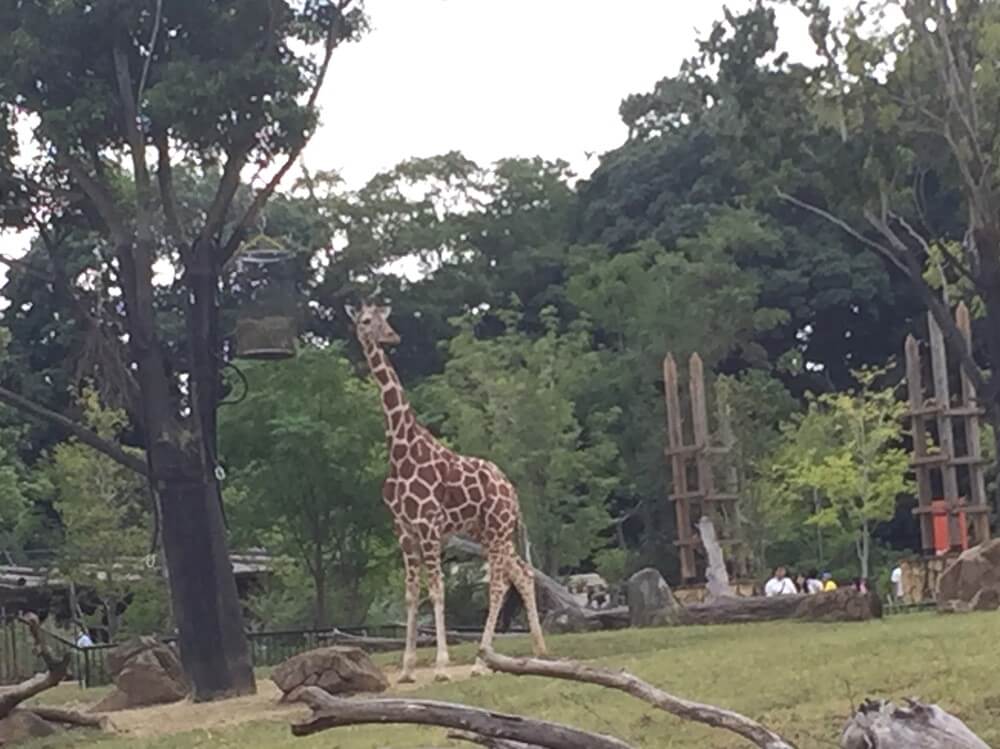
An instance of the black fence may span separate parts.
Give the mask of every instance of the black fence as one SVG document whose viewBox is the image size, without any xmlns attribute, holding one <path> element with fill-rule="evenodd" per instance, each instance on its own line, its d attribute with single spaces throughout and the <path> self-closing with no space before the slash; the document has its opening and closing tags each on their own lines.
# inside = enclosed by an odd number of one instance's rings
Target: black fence
<svg viewBox="0 0 1000 749">
<path fill-rule="evenodd" d="M 255 668 L 276 666 L 291 656 L 335 642 L 344 642 L 337 634 L 368 638 L 382 638 L 399 641 L 405 636 L 405 628 L 399 624 L 385 626 L 290 630 L 247 633 L 251 659 Z M 70 653 L 70 677 L 82 687 L 92 687 L 110 684 L 113 679 L 108 663 L 108 655 L 117 646 L 113 644 L 97 644 L 81 647 L 66 637 L 43 629 L 47 647 L 57 658 Z M 0 684 L 10 684 L 22 681 L 45 669 L 44 663 L 34 652 L 31 639 L 25 626 L 14 618 L 0 624 Z M 883 611 L 886 616 L 923 612 L 935 609 L 935 603 L 900 604 L 887 600 Z M 449 628 L 449 632 L 471 640 L 479 639 L 480 631 L 473 628 Z M 421 637 L 427 637 L 431 633 L 422 628 L 420 632 Z M 516 629 L 507 634 L 525 634 L 524 630 Z M 176 638 L 162 638 L 165 643 L 173 643 Z M 381 650 L 402 649 L 390 646 L 377 648 Z"/>
<path fill-rule="evenodd" d="M 404 638 L 405 629 L 397 625 L 294 630 L 247 633 L 253 667 L 272 667 L 294 655 L 329 644 L 335 639 L 337 633 L 370 638 Z M 117 646 L 113 644 L 97 644 L 81 647 L 64 636 L 43 629 L 47 647 L 57 658 L 70 653 L 70 676 L 82 687 L 102 686 L 112 682 L 112 675 L 108 663 L 108 655 Z M 25 626 L 16 620 L 7 620 L 0 628 L 0 684 L 12 684 L 26 679 L 45 668 L 43 661 L 34 653 L 33 644 Z M 164 643 L 173 643 L 176 638 L 162 638 Z"/>
</svg>

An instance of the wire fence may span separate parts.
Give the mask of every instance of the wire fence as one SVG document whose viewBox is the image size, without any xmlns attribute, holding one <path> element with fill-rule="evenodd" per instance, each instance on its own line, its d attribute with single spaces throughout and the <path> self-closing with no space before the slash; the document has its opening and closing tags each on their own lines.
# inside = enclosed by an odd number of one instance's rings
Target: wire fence
<svg viewBox="0 0 1000 749">
<path fill-rule="evenodd" d="M 253 667 L 273 667 L 293 656 L 335 642 L 342 642 L 344 636 L 374 639 L 382 638 L 379 650 L 396 650 L 405 633 L 403 625 L 384 625 L 367 627 L 347 627 L 247 632 L 247 638 Z M 97 644 L 81 647 L 63 635 L 43 629 L 47 647 L 58 658 L 70 653 L 69 677 L 83 688 L 107 685 L 114 680 L 107 660 L 117 644 Z M 45 669 L 44 664 L 35 652 L 26 628 L 14 618 L 0 624 L 0 684 L 18 683 Z M 935 609 L 934 601 L 904 605 L 888 598 L 882 612 L 887 616 L 926 612 Z M 454 628 L 449 633 L 476 640 L 481 632 L 474 628 Z M 161 638 L 164 643 L 174 643 L 176 638 Z M 509 634 L 524 634 L 523 630 L 516 629 Z M 422 629 L 421 636 L 430 634 Z"/>
</svg>

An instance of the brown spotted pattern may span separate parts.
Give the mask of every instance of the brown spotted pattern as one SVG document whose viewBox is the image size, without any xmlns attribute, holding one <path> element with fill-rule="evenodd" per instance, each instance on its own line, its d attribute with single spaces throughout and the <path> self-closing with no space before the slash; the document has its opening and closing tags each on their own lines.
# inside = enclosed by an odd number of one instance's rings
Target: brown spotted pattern
<svg viewBox="0 0 1000 749">
<path fill-rule="evenodd" d="M 487 551 L 490 571 L 490 605 L 482 645 L 490 645 L 501 605 L 512 583 L 524 599 L 537 655 L 545 654 L 545 646 L 537 616 L 532 569 L 516 553 L 514 541 L 521 517 L 515 488 L 498 467 L 487 460 L 458 454 L 441 444 L 416 418 L 397 375 L 381 344 L 398 342 L 398 335 L 388 326 L 388 309 L 366 305 L 353 316 L 357 334 L 372 374 L 379 387 L 385 420 L 390 469 L 383 486 L 383 500 L 391 511 L 406 570 L 407 642 L 402 679 L 410 679 L 415 661 L 416 613 L 420 587 L 420 570 L 426 574 L 428 591 L 434 605 L 438 649 L 437 666 L 440 673 L 448 663 L 444 626 L 444 589 L 440 558 L 442 546 L 450 535 L 460 533 L 479 541 Z"/>
</svg>

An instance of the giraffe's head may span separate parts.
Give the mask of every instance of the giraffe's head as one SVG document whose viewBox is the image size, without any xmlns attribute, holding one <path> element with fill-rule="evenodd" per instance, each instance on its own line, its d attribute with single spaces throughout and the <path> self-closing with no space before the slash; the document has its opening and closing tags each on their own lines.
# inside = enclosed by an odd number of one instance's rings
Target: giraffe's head
<svg viewBox="0 0 1000 749">
<path fill-rule="evenodd" d="M 391 310 L 390 306 L 380 306 L 363 303 L 359 310 L 349 305 L 345 307 L 345 311 L 354 324 L 359 341 L 363 343 L 367 341 L 382 345 L 396 345 L 400 343 L 400 337 L 391 326 L 388 321 Z"/>
</svg>

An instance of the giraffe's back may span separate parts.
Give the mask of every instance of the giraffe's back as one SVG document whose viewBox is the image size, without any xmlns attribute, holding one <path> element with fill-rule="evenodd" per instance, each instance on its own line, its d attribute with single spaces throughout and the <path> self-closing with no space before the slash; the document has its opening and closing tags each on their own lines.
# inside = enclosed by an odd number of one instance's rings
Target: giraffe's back
<svg viewBox="0 0 1000 749">
<path fill-rule="evenodd" d="M 399 523 L 418 535 L 424 535 L 428 529 L 435 528 L 442 538 L 454 534 L 464 534 L 488 544 L 513 538 L 519 521 L 519 507 L 515 488 L 499 467 L 485 459 L 460 455 L 446 448 L 428 435 L 420 435 L 406 445 L 393 445 L 390 477 L 387 481 L 386 501 Z"/>
</svg>

